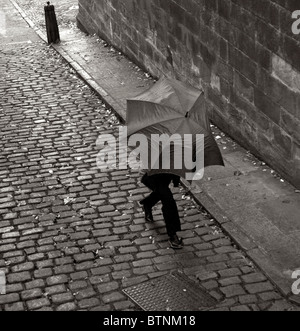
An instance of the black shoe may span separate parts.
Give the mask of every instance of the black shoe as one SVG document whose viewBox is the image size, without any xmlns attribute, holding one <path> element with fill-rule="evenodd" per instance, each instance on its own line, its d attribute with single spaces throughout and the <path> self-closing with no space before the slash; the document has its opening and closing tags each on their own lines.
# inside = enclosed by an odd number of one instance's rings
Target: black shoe
<svg viewBox="0 0 300 331">
<path fill-rule="evenodd" d="M 145 204 L 144 200 L 143 200 L 139 203 L 143 210 L 145 214 L 145 220 L 148 222 L 154 222 L 154 218 L 152 212 L 152 208 L 151 208 Z"/>
<path fill-rule="evenodd" d="M 176 250 L 183 249 L 184 246 L 183 239 L 178 237 L 177 235 L 173 235 L 175 236 L 171 236 L 169 240 L 170 247 L 173 249 L 178 249 Z"/>
</svg>

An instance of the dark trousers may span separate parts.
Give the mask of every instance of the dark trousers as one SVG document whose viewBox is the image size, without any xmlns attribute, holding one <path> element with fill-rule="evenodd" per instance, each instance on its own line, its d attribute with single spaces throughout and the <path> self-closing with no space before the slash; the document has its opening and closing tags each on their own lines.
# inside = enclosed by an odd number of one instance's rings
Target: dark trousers
<svg viewBox="0 0 300 331">
<path fill-rule="evenodd" d="M 147 174 L 142 177 L 142 183 L 147 187 L 153 191 L 150 196 L 143 200 L 143 203 L 149 207 L 152 208 L 159 202 L 161 201 L 163 206 L 162 209 L 163 214 L 166 224 L 167 232 L 170 237 L 174 235 L 181 230 L 181 224 L 177 205 L 169 186 L 172 181 L 177 181 L 177 176 L 169 174 L 160 174 L 152 176 L 148 176 Z"/>
</svg>

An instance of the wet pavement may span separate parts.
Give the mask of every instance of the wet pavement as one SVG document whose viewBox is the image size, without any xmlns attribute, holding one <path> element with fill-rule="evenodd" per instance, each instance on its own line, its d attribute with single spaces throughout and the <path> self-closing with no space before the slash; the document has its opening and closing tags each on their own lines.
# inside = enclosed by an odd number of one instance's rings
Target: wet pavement
<svg viewBox="0 0 300 331">
<path fill-rule="evenodd" d="M 260 310 L 297 310 L 298 308 L 286 301 L 264 274 L 232 241 L 222 230 L 213 217 L 194 201 L 185 188 L 173 189 L 181 215 L 185 248 L 181 251 L 169 250 L 166 232 L 160 206 L 155 209 L 155 223 L 147 224 L 138 203 L 148 192 L 139 181 L 139 173 L 131 170 L 101 172 L 97 167 L 96 158 L 99 151 L 95 143 L 100 134 L 118 134 L 119 123 L 114 113 L 105 106 L 102 101 L 53 49 L 34 37 L 20 16 L 14 13 L 10 1 L 4 0 L 6 18 L 14 14 L 15 25 L 29 32 L 20 44 L 1 43 L 0 48 L 0 93 L 1 97 L 0 112 L 0 270 L 5 272 L 7 282 L 6 295 L 0 295 L 0 310 L 102 310 L 106 311 L 141 310 L 122 291 L 126 288 L 168 274 L 172 271 L 179 271 L 202 286 L 218 302 L 211 310 L 253 311 Z M 136 74 L 143 78 L 144 86 L 150 81 L 141 70 L 136 70 Z M 10 33 L 11 40 L 18 40 L 17 28 Z M 18 0 L 19 5 L 34 3 L 30 1 Z M 67 7 L 75 1 L 60 1 Z"/>
</svg>

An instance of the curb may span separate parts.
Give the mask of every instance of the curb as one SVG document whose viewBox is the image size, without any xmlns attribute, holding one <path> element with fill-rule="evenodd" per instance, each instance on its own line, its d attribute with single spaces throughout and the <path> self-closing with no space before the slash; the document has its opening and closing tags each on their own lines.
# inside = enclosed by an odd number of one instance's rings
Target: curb
<svg viewBox="0 0 300 331">
<path fill-rule="evenodd" d="M 65 50 L 61 49 L 59 45 L 51 44 L 51 46 L 56 52 L 62 56 L 62 57 L 68 64 L 77 74 L 98 96 L 106 105 L 109 108 L 114 111 L 117 117 L 122 124 L 125 124 L 124 114 L 126 114 L 126 110 L 123 109 L 115 99 L 111 97 L 109 93 L 98 84 L 83 67 L 71 58 L 71 57 Z"/>
<path fill-rule="evenodd" d="M 264 253 L 250 237 L 246 234 L 232 221 L 226 215 L 226 214 L 208 194 L 202 191 L 201 193 L 195 192 L 188 183 L 182 181 L 183 186 L 187 189 L 194 199 L 196 203 L 200 205 L 214 218 L 221 228 L 246 255 L 265 275 L 273 284 L 285 298 L 294 304 L 300 306 L 300 298 L 291 294 L 291 290 L 274 271 L 272 265 L 268 262 Z M 126 123 L 126 112 L 112 96 L 95 81 L 85 69 L 75 61 L 71 57 L 66 51 L 62 49 L 59 45 L 51 44 L 50 46 L 62 57 L 77 74 L 97 95 L 115 114 L 123 125 Z M 14 0 L 10 0 L 11 2 L 23 18 L 44 42 L 48 44 L 48 41 L 46 36 L 32 21 L 18 4 Z"/>
</svg>

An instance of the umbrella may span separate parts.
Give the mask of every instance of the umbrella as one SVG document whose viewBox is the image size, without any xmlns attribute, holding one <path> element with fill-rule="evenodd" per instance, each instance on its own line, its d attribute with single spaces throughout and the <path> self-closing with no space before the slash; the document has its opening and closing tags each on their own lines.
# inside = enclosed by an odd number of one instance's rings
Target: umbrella
<svg viewBox="0 0 300 331">
<path fill-rule="evenodd" d="M 146 147 L 144 145 L 142 152 L 147 152 L 148 158 L 143 157 L 143 167 L 148 170 L 148 176 L 160 173 L 172 173 L 188 180 L 199 179 L 195 173 L 203 172 L 205 167 L 216 165 L 224 166 L 223 158 L 216 142 L 212 134 L 204 95 L 203 91 L 201 91 L 189 85 L 179 81 L 163 77 L 148 90 L 134 98 L 127 100 L 127 128 L 129 137 L 138 136 L 146 137 L 148 143 Z M 171 137 L 169 145 L 165 141 L 165 145 L 161 143 L 157 142 L 158 137 Z M 187 161 L 188 154 L 192 159 Z M 169 159 L 166 159 L 166 155 L 169 155 Z M 191 179 L 191 172 L 193 175 Z"/>
</svg>

